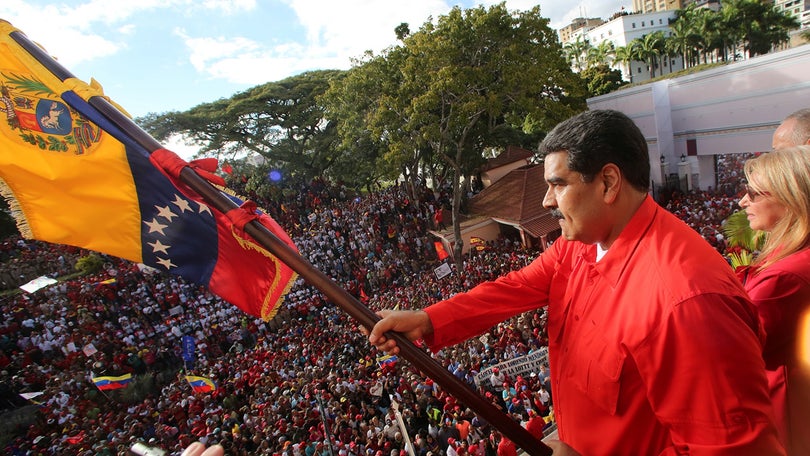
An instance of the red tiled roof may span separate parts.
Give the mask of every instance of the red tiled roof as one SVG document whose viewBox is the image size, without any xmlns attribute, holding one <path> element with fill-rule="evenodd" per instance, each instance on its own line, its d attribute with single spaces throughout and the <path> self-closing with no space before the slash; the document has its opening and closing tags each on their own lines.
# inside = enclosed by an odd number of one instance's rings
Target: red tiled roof
<svg viewBox="0 0 810 456">
<path fill-rule="evenodd" d="M 477 215 L 500 219 L 520 226 L 536 238 L 560 228 L 557 220 L 551 217 L 548 210 L 543 207 L 542 202 L 547 189 L 547 185 L 544 179 L 544 170 L 543 165 L 529 165 L 514 170 L 469 200 L 469 213 Z"/>
<path fill-rule="evenodd" d="M 532 237 L 538 238 L 556 230 L 560 230 L 559 220 L 551 215 L 548 210 L 546 213 L 535 219 L 521 223 L 521 227 L 525 229 Z"/>
</svg>

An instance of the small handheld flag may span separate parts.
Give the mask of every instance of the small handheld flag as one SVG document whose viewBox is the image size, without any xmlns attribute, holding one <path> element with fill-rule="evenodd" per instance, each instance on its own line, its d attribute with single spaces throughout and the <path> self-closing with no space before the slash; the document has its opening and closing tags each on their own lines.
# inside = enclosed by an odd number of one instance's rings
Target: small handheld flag
<svg viewBox="0 0 810 456">
<path fill-rule="evenodd" d="M 216 390 L 216 384 L 211 379 L 204 377 L 187 375 L 185 377 L 190 386 L 195 393 L 205 393 L 212 392 Z"/>
<path fill-rule="evenodd" d="M 395 364 L 398 360 L 398 357 L 395 355 L 385 355 L 383 356 L 377 357 L 376 359 L 380 367 L 386 366 L 387 365 L 391 365 Z"/>
<path fill-rule="evenodd" d="M 124 374 L 126 375 L 115 377 L 111 376 L 93 377 L 92 380 L 95 385 L 98 389 L 103 391 L 108 390 L 114 390 L 124 388 L 130 383 L 131 383 L 133 379 L 131 374 Z"/>
</svg>

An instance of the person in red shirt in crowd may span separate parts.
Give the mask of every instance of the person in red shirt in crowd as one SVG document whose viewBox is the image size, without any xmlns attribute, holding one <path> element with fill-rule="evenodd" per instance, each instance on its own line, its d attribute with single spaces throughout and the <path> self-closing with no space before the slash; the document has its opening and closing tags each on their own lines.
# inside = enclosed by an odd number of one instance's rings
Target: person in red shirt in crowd
<svg viewBox="0 0 810 456">
<path fill-rule="evenodd" d="M 517 450 L 515 444 L 509 439 L 496 432 L 492 432 L 495 438 L 500 438 L 500 439 L 497 445 L 497 456 L 517 456 Z M 490 436 L 492 440 L 493 436 Z"/>
<path fill-rule="evenodd" d="M 533 436 L 539 440 L 543 439 L 543 431 L 545 427 L 546 423 L 542 416 L 538 414 L 533 410 L 529 410 L 528 413 L 529 419 L 525 426 L 525 427 Z"/>
<path fill-rule="evenodd" d="M 751 266 L 737 272 L 756 307 L 767 336 L 763 349 L 769 383 L 770 396 L 774 406 L 781 439 L 790 455 L 810 455 L 810 365 L 807 358 L 808 336 L 810 332 L 810 217 L 810 145 L 780 149 L 747 161 L 745 165 L 746 192 L 739 203 L 746 212 L 751 229 L 767 233 L 765 245 Z M 807 110 L 806 129 L 810 135 L 810 110 Z"/>
<path fill-rule="evenodd" d="M 504 320 L 530 310 L 548 306 L 549 361 L 559 441 L 549 442 L 555 455 L 580 454 L 591 456 L 623 454 L 785 455 L 777 436 L 761 352 L 762 330 L 751 302 L 724 259 L 696 232 L 655 203 L 650 196 L 650 160 L 645 137 L 631 119 L 617 111 L 597 110 L 584 112 L 557 125 L 540 144 L 548 187 L 543 203 L 559 221 L 563 235 L 530 265 L 421 310 L 385 311 L 368 336 L 371 344 L 394 355 L 399 351 L 395 341 L 384 337 L 386 331 L 398 331 L 411 340 L 423 339 L 432 350 L 460 343 Z"/>
</svg>

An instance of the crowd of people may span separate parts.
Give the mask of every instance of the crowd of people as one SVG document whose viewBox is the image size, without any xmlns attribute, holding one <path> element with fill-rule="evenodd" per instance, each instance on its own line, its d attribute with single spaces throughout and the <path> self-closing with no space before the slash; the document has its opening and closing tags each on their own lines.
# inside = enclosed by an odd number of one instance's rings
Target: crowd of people
<svg viewBox="0 0 810 456">
<path fill-rule="evenodd" d="M 292 289 L 275 319 L 269 322 L 247 316 L 200 287 L 172 276 L 153 273 L 116 258 L 105 257 L 102 271 L 28 293 L 3 296 L 0 329 L 1 406 L 10 411 L 28 403 L 18 393 L 36 393 L 37 420 L 5 444 L 5 455 L 67 454 L 88 455 L 122 455 L 136 441 L 178 454 L 193 441 L 222 444 L 228 454 L 275 454 L 289 456 L 395 456 L 403 454 L 407 437 L 418 456 L 446 454 L 493 455 L 503 440 L 495 429 L 403 361 L 379 364 L 381 353 L 371 346 L 350 318 L 300 279 Z M 515 240 L 501 238 L 465 256 L 463 269 L 438 280 L 433 270 L 438 263 L 429 230 L 434 228 L 436 211 L 448 201 L 446 192 L 437 197 L 425 187 L 406 193 L 404 184 L 360 197 L 339 186 L 319 181 L 290 194 L 283 202 L 264 201 L 253 195 L 289 231 L 303 256 L 375 310 L 400 306 L 417 309 L 529 264 L 540 252 L 525 249 Z M 546 371 L 496 382 L 475 382 L 476 374 L 487 367 L 547 346 L 546 314 L 538 310 L 492 327 L 485 338 L 476 338 L 435 354 L 442 364 L 530 429 L 544 429 L 554 418 Z M 0 251 L 5 289 L 42 275 L 60 277 L 72 272 L 77 259 L 89 253 L 80 249 L 13 238 L 5 240 Z M 721 250 L 723 246 L 720 223 L 734 208 L 738 195 L 719 192 L 680 194 L 667 206 Z M 136 381 L 121 390 L 99 391 L 91 378 L 132 373 Z M 212 393 L 194 393 L 184 378 L 185 373 L 211 378 L 218 386 Z M 180 338 L 191 335 L 197 344 L 194 361 L 183 361 Z M 404 429 L 400 426 L 391 400 L 400 403 Z"/>
<path fill-rule="evenodd" d="M 393 454 L 404 450 L 405 432 L 420 454 L 445 452 L 450 437 L 458 453 L 483 454 L 486 447 L 498 444 L 493 429 L 404 362 L 382 364 L 349 317 L 300 280 L 286 297 L 278 316 L 269 323 L 250 317 L 199 287 L 176 277 L 151 273 L 128 262 L 105 256 L 103 271 L 29 293 L 3 297 L 1 380 L 5 387 L 5 409 L 19 407 L 23 401 L 17 393 L 38 393 L 38 420 L 4 447 L 8 454 L 122 454 L 135 440 L 176 452 L 194 440 L 225 445 L 229 454 Z M 320 183 L 286 202 L 279 218 L 286 221 L 303 256 L 377 310 L 399 299 L 417 307 L 532 261 L 534 254 L 503 238 L 468 259 L 463 272 L 438 281 L 432 271 L 437 259 L 428 231 L 440 201 L 432 198 L 410 202 L 401 186 L 360 198 L 347 196 L 342 188 Z M 542 321 L 532 317 L 520 331 L 507 325 L 494 330 L 491 341 L 460 348 L 439 358 L 471 383 L 476 370 L 542 345 Z M 86 250 L 12 238 L 4 243 L 4 264 L 30 264 L 30 269 L 16 280 L 15 286 L 38 275 L 64 276 Z M 132 372 L 136 381 L 122 390 L 100 391 L 92 384 L 93 377 L 121 375 Z M 531 399 L 511 413 L 525 420 L 549 414 L 549 404 Z M 186 373 L 210 377 L 218 386 L 213 393 L 194 394 L 183 378 Z M 188 335 L 196 340 L 196 359 L 190 363 L 182 359 L 181 337 Z M 392 397 L 403 404 L 405 430 L 400 429 L 390 406 Z M 130 390 L 147 392 L 145 400 L 134 401 L 126 393 Z M 503 395 L 489 395 L 506 409 Z"/>
</svg>

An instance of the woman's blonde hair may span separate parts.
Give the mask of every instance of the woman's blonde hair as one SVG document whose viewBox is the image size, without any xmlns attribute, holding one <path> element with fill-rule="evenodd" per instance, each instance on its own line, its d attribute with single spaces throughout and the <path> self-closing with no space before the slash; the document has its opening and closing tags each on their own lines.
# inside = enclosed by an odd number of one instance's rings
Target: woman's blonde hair
<svg viewBox="0 0 810 456">
<path fill-rule="evenodd" d="M 797 146 L 777 150 L 747 161 L 744 166 L 744 171 L 750 187 L 755 191 L 767 193 L 786 208 L 785 216 L 778 220 L 773 228 L 768 234 L 763 248 L 753 265 L 761 269 L 810 245 L 810 146 Z"/>
</svg>

